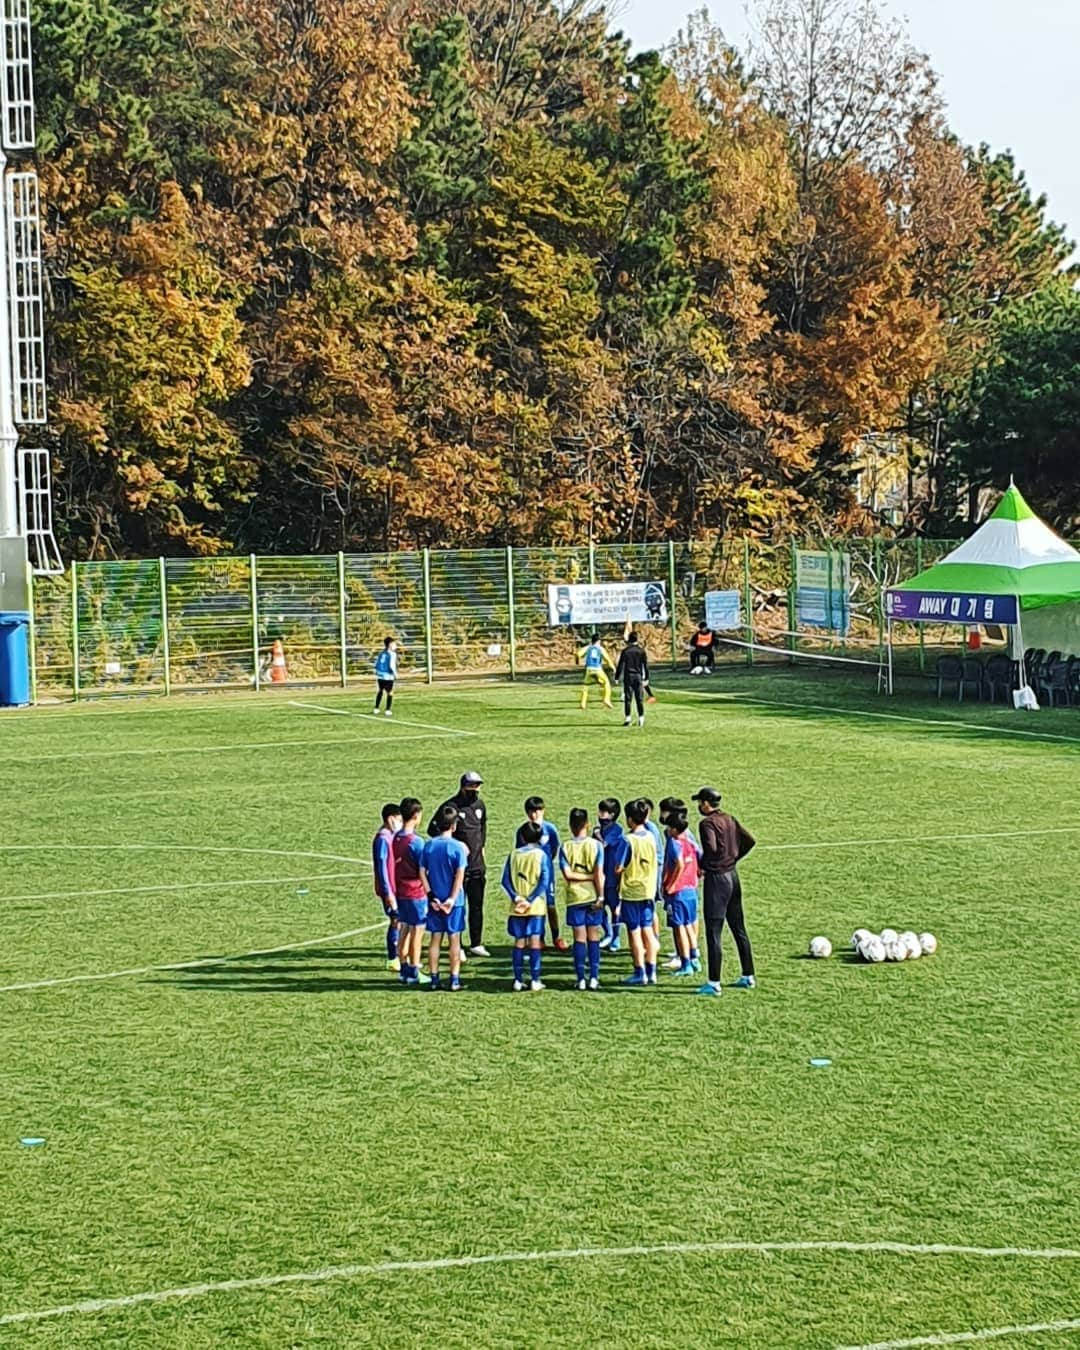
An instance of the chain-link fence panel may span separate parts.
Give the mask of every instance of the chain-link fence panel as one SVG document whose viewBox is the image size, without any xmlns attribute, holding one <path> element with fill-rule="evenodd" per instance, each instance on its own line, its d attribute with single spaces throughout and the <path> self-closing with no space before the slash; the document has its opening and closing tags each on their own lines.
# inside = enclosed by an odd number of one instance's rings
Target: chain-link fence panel
<svg viewBox="0 0 1080 1350">
<path fill-rule="evenodd" d="M 430 553 L 431 644 L 434 672 L 439 675 L 459 673 L 508 673 L 510 666 L 509 640 L 510 636 L 509 567 L 507 551 L 493 549 Z"/>
<path fill-rule="evenodd" d="M 170 654 L 171 687 L 213 687 L 253 685 L 260 662 L 254 616 L 251 560 L 246 558 L 166 559 L 166 597 Z"/>
<path fill-rule="evenodd" d="M 77 566 L 76 604 L 78 617 L 75 655 L 79 691 L 87 693 L 164 691 L 165 671 L 160 573 L 160 565 L 156 560 L 83 563 Z"/>
<path fill-rule="evenodd" d="M 346 555 L 343 561 L 347 666 L 349 680 L 359 677 L 372 680 L 375 662 L 387 636 L 394 636 L 399 643 L 398 664 L 400 677 L 425 677 L 427 673 L 427 631 L 423 552 L 404 552 L 378 555 Z"/>
<path fill-rule="evenodd" d="M 516 671 L 521 672 L 567 669 L 574 665 L 577 651 L 588 641 L 589 632 L 580 627 L 552 626 L 549 621 L 548 586 L 553 585 L 581 585 L 596 580 L 589 548 L 556 547 L 548 548 L 529 547 L 512 550 L 514 600 Z"/>
<path fill-rule="evenodd" d="M 679 662 L 685 656 L 689 662 L 690 642 L 697 625 L 706 619 L 706 597 L 709 592 L 734 593 L 738 598 L 739 627 L 716 629 L 717 645 L 716 662 L 747 662 L 751 657 L 747 644 L 753 639 L 749 621 L 749 585 L 747 541 L 740 538 L 675 545 L 676 575 L 676 609 Z"/>
<path fill-rule="evenodd" d="M 257 559 L 255 570 L 259 641 L 264 664 L 275 640 L 281 640 L 286 665 L 289 682 L 340 683 L 342 670 L 341 616 L 339 563 L 337 557 L 276 556 Z"/>
<path fill-rule="evenodd" d="M 34 629 L 34 656 L 37 696 L 49 699 L 73 696 L 75 670 L 73 640 L 72 607 L 73 594 L 70 571 L 62 576 L 35 577 L 33 583 Z"/>
<path fill-rule="evenodd" d="M 634 626 L 651 662 L 659 667 L 669 665 L 672 658 L 671 624 L 668 615 L 672 604 L 669 547 L 666 543 L 648 544 L 621 544 L 597 546 L 594 551 L 595 563 L 595 578 L 598 583 L 610 583 L 632 581 L 654 582 L 662 585 L 667 598 L 668 611 L 657 622 L 637 623 Z"/>
</svg>

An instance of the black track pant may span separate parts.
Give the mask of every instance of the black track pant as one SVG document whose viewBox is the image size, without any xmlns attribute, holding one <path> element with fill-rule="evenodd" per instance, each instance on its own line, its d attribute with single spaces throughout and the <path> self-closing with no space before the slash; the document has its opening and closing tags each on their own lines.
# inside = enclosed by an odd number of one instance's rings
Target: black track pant
<svg viewBox="0 0 1080 1350">
<path fill-rule="evenodd" d="M 691 646 L 689 653 L 689 662 L 691 670 L 699 666 L 710 669 L 715 669 L 715 659 L 713 650 L 700 650 Z"/>
<path fill-rule="evenodd" d="M 640 678 L 626 679 L 623 686 L 624 712 L 625 717 L 630 717 L 632 700 L 636 702 L 637 713 L 640 717 L 644 714 L 643 685 Z"/>
<path fill-rule="evenodd" d="M 704 915 L 709 981 L 719 982 L 721 978 L 722 956 L 722 931 L 726 920 L 735 941 L 741 965 L 741 974 L 754 975 L 754 967 L 752 951 L 744 920 L 740 879 L 736 869 L 724 873 L 706 872 L 704 878 Z"/>
<path fill-rule="evenodd" d="M 466 872 L 464 884 L 467 904 L 469 946 L 478 946 L 483 944 L 483 930 L 484 902 L 486 883 L 486 873 L 477 871 Z"/>
<path fill-rule="evenodd" d="M 375 700 L 375 710 L 378 711 L 384 694 L 386 698 L 386 710 L 390 711 L 392 708 L 394 687 L 394 680 L 385 680 L 380 678 L 378 681 L 378 688 Z"/>
</svg>

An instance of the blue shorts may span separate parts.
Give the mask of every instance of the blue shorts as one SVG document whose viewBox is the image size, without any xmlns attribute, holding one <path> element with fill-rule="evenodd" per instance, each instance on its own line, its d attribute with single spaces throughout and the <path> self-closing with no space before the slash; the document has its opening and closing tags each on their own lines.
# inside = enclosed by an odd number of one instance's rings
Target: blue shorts
<svg viewBox="0 0 1080 1350">
<path fill-rule="evenodd" d="M 627 900 L 621 901 L 621 918 L 630 931 L 651 927 L 655 910 L 655 902 L 651 900 L 643 901 Z"/>
<path fill-rule="evenodd" d="M 693 889 L 685 889 L 668 898 L 667 907 L 670 927 L 685 927 L 697 921 L 698 913 L 698 900 L 697 891 Z"/>
<path fill-rule="evenodd" d="M 566 913 L 566 922 L 571 928 L 586 927 L 602 927 L 604 922 L 603 905 L 592 906 L 585 904 L 576 904 L 567 906 Z"/>
<path fill-rule="evenodd" d="M 447 914 L 430 907 L 427 914 L 426 923 L 426 928 L 429 933 L 448 934 L 459 934 L 464 931 L 466 919 L 466 905 L 458 904 Z"/>
<path fill-rule="evenodd" d="M 509 915 L 507 923 L 507 930 L 510 937 L 514 939 L 525 939 L 533 937 L 543 937 L 545 922 L 544 916 L 525 915 Z"/>
<path fill-rule="evenodd" d="M 428 901 L 424 899 L 414 900 L 402 898 L 398 900 L 398 917 L 401 924 L 412 927 L 425 926 L 428 915 Z"/>
</svg>

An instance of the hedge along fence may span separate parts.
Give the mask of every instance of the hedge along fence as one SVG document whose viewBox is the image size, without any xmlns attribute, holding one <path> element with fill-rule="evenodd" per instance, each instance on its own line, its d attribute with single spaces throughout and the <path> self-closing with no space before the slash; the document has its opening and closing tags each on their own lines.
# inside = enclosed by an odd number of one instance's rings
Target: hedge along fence
<svg viewBox="0 0 1080 1350">
<path fill-rule="evenodd" d="M 36 578 L 33 589 L 35 689 L 38 697 L 258 686 L 272 642 L 282 639 L 291 681 L 340 685 L 370 678 L 375 658 L 388 633 L 399 639 L 401 678 L 427 678 L 468 674 L 510 675 L 567 669 L 588 633 L 549 626 L 547 592 L 549 584 L 658 580 L 668 588 L 670 621 L 639 626 L 653 662 L 681 661 L 693 627 L 703 616 L 706 590 L 738 591 L 741 599 L 742 629 L 724 636 L 746 646 L 725 645 L 720 659 L 740 663 L 783 661 L 793 653 L 840 655 L 876 660 L 885 638 L 880 587 L 916 573 L 955 546 L 947 541 L 857 539 L 836 543 L 774 544 L 743 538 L 701 542 L 336 555 L 161 559 L 73 564 L 63 577 Z M 795 547 L 827 549 L 850 558 L 851 626 L 846 636 L 798 627 L 795 600 Z M 896 625 L 893 638 L 909 668 L 918 669 L 926 646 L 955 642 L 957 632 Z"/>
</svg>

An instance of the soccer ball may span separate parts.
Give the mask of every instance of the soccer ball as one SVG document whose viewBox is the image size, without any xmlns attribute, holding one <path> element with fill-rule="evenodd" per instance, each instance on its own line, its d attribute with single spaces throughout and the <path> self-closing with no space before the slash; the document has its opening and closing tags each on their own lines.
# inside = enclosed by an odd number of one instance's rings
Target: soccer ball
<svg viewBox="0 0 1080 1350">
<path fill-rule="evenodd" d="M 922 954 L 928 956 L 935 954 L 938 948 L 938 940 L 934 934 L 927 932 L 918 935 L 918 939 L 921 949 Z"/>
<path fill-rule="evenodd" d="M 897 936 L 897 938 L 884 944 L 886 956 L 886 960 L 892 962 L 899 962 L 907 959 L 908 951 L 906 946 Z"/>
<path fill-rule="evenodd" d="M 868 930 L 864 928 L 858 928 L 853 934 L 851 940 L 851 946 L 853 950 L 857 951 L 863 943 L 874 935 Z"/>
<path fill-rule="evenodd" d="M 832 945 L 829 939 L 824 936 L 817 936 L 812 939 L 809 945 L 809 951 L 811 956 L 817 959 L 824 959 L 829 957 L 832 952 Z"/>
<path fill-rule="evenodd" d="M 886 958 L 885 947 L 880 938 L 871 934 L 859 945 L 858 952 L 861 959 L 869 963 L 882 963 Z"/>
<path fill-rule="evenodd" d="M 907 951 L 907 955 L 908 959 L 916 959 L 920 958 L 922 954 L 922 950 L 919 938 L 913 931 L 905 931 L 900 936 L 899 941 L 904 944 Z"/>
<path fill-rule="evenodd" d="M 895 929 L 888 928 L 881 930 L 879 935 L 882 942 L 887 945 L 891 942 L 895 942 L 899 936 Z"/>
</svg>

